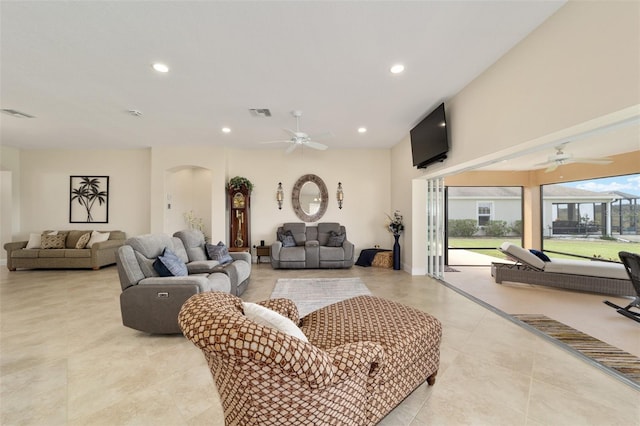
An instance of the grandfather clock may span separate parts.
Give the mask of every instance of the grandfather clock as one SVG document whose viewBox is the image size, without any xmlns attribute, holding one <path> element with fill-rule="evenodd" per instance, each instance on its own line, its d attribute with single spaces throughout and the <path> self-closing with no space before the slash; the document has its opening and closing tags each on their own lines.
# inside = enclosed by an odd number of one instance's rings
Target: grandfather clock
<svg viewBox="0 0 640 426">
<path fill-rule="evenodd" d="M 230 231 L 229 245 L 230 251 L 249 251 L 251 246 L 250 241 L 250 191 L 247 187 L 243 186 L 238 189 L 231 187 L 228 188 L 228 192 L 230 211 L 229 223 Z"/>
</svg>

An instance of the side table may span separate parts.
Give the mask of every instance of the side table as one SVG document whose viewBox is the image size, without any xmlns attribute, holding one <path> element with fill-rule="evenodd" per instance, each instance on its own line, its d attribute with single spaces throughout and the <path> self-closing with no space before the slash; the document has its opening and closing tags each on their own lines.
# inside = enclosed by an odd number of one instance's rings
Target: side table
<svg viewBox="0 0 640 426">
<path fill-rule="evenodd" d="M 261 245 L 260 246 L 256 246 L 256 250 L 257 262 L 260 263 L 262 255 L 267 257 L 270 258 L 270 252 L 271 246 Z"/>
</svg>

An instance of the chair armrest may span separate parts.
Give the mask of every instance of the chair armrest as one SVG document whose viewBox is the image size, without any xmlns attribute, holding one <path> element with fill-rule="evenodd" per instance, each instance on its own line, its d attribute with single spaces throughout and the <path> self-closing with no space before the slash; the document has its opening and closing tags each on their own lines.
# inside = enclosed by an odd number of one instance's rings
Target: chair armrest
<svg viewBox="0 0 640 426">
<path fill-rule="evenodd" d="M 351 242 L 347 240 L 346 239 L 343 243 L 343 247 L 345 254 L 345 260 L 352 259 L 354 259 L 354 244 Z"/>
<path fill-rule="evenodd" d="M 250 264 L 252 263 L 252 261 L 251 254 L 247 252 L 229 252 L 229 255 L 235 260 L 243 260 Z"/>
<path fill-rule="evenodd" d="M 4 246 L 5 250 L 9 253 L 12 251 L 22 249 L 26 247 L 28 242 L 29 241 L 21 241 L 19 242 L 9 242 L 4 244 Z"/>
<path fill-rule="evenodd" d="M 270 299 L 259 302 L 257 304 L 277 312 L 282 315 L 288 318 L 296 324 L 298 325 L 300 320 L 299 316 L 299 312 L 296 305 L 292 300 L 284 298 L 278 298 L 276 299 Z"/>
<path fill-rule="evenodd" d="M 384 362 L 385 352 L 381 345 L 370 341 L 360 341 L 341 345 L 327 350 L 327 354 L 333 359 L 333 364 L 337 367 L 336 378 L 339 380 L 344 380 L 356 374 L 365 374 L 369 377 L 376 378 Z"/>
<path fill-rule="evenodd" d="M 271 249 L 271 258 L 277 260 L 279 260 L 279 255 L 282 248 L 282 243 L 281 241 L 277 241 L 272 244 Z"/>
<path fill-rule="evenodd" d="M 125 241 L 126 240 L 106 240 L 106 241 L 94 243 L 91 248 L 92 252 L 100 250 L 115 248 L 117 248 L 123 245 Z"/>
</svg>

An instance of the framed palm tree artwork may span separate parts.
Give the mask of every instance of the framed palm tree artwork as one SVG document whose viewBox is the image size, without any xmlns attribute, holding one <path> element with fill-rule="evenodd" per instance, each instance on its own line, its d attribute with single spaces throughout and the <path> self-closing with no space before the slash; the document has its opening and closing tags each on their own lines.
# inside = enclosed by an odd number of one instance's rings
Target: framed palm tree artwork
<svg viewBox="0 0 640 426">
<path fill-rule="evenodd" d="M 108 223 L 108 206 L 109 184 L 109 176 L 70 176 L 70 200 L 69 223 Z"/>
</svg>

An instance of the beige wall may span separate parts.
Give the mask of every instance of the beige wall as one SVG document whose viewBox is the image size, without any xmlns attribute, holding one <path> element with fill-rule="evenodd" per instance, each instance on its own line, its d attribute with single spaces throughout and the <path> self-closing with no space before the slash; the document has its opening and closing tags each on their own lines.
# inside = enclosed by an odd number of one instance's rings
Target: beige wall
<svg viewBox="0 0 640 426">
<path fill-rule="evenodd" d="M 446 101 L 451 143 L 449 158 L 443 163 L 435 164 L 420 172 L 406 170 L 410 164 L 410 142 L 408 137 L 392 150 L 392 176 L 402 176 L 393 183 L 392 199 L 399 200 L 402 209 L 422 213 L 424 202 L 422 189 L 414 189 L 414 198 L 408 202 L 405 195 L 395 193 L 410 186 L 419 187 L 415 180 L 447 176 L 447 185 L 451 175 L 467 171 L 491 161 L 535 147 L 550 146 L 562 138 L 600 128 L 626 119 L 640 117 L 640 2 L 569 2 L 498 61 L 461 91 Z M 558 179 L 559 171 L 541 178 L 522 173 L 509 176 L 528 188 L 525 194 L 524 219 L 532 225 L 525 230 L 525 242 L 534 246 L 539 244 L 539 212 L 533 201 L 539 199 L 536 185 L 547 179 Z M 412 248 L 411 262 L 413 271 L 420 271 L 425 259 L 423 252 L 426 245 L 424 233 L 414 227 L 410 244 Z M 610 167 L 598 168 L 596 174 L 618 174 L 627 167 L 615 162 Z M 464 175 L 465 184 L 478 183 L 475 175 Z"/>
</svg>

